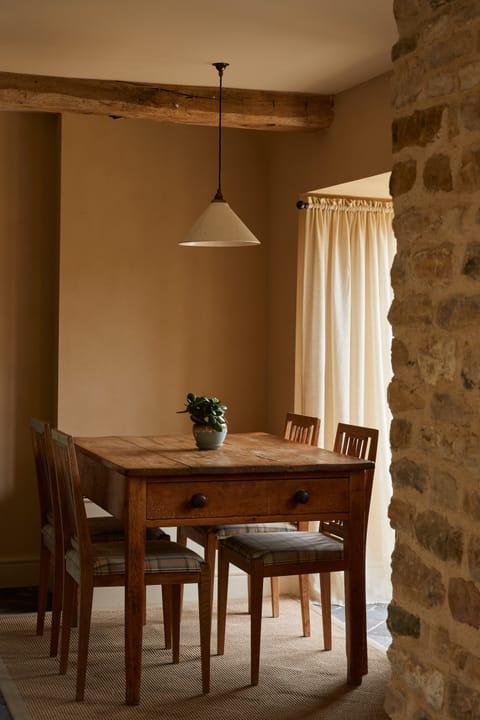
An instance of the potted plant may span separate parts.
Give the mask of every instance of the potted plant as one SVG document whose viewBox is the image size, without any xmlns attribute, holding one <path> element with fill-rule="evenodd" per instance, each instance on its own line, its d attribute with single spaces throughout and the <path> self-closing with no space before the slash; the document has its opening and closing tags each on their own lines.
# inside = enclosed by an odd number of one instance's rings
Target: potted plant
<svg viewBox="0 0 480 720">
<path fill-rule="evenodd" d="M 226 406 L 216 397 L 197 396 L 193 393 L 188 393 L 187 396 L 184 410 L 178 412 L 189 413 L 193 424 L 193 433 L 197 446 L 201 449 L 216 449 L 222 445 L 227 434 L 227 423 L 225 417 Z"/>
</svg>

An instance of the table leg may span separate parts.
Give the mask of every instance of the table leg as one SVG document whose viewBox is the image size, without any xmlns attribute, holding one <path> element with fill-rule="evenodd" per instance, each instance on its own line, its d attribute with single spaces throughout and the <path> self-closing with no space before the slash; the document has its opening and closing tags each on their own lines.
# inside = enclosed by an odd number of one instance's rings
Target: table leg
<svg viewBox="0 0 480 720">
<path fill-rule="evenodd" d="M 126 572 L 125 595 L 125 660 L 126 682 L 126 705 L 139 705 L 140 699 L 143 630 L 143 614 L 145 593 L 144 572 L 145 542 L 145 514 L 146 510 L 145 495 L 145 484 L 132 478 L 129 482 L 127 511 L 126 534 Z"/>
<path fill-rule="evenodd" d="M 345 592 L 345 609 L 347 656 L 347 682 L 352 685 L 360 685 L 365 671 L 366 625 L 365 553 L 365 543 L 363 539 L 365 535 L 365 482 L 363 473 L 356 473 L 351 476 L 352 487 L 351 494 L 351 506 L 352 516 L 348 523 L 347 534 L 345 540 L 345 553 L 349 560 L 349 569 L 344 572 Z"/>
</svg>

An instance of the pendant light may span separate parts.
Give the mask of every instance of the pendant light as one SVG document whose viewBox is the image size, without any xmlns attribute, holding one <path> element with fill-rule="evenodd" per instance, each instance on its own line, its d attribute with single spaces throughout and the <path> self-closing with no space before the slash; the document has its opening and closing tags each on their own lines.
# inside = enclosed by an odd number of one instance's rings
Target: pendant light
<svg viewBox="0 0 480 720">
<path fill-rule="evenodd" d="M 223 72 L 229 63 L 219 62 L 212 65 L 217 69 L 219 77 L 219 111 L 218 134 L 218 186 L 216 194 L 210 204 L 193 225 L 184 240 L 178 244 L 184 246 L 213 247 L 232 247 L 254 245 L 259 245 L 260 243 L 248 228 L 230 207 L 223 197 L 221 186 L 222 121 L 222 84 Z"/>
</svg>

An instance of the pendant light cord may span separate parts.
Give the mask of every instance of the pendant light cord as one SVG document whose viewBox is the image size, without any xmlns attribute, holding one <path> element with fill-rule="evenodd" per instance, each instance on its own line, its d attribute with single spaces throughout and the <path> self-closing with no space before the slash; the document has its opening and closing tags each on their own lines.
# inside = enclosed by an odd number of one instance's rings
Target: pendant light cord
<svg viewBox="0 0 480 720">
<path fill-rule="evenodd" d="M 216 194 L 214 198 L 215 201 L 224 201 L 221 186 L 221 172 L 222 150 L 222 89 L 223 85 L 222 81 L 224 69 L 228 67 L 228 63 L 221 62 L 223 63 L 213 63 L 218 72 L 219 78 L 219 110 L 218 133 L 218 185 Z"/>
</svg>

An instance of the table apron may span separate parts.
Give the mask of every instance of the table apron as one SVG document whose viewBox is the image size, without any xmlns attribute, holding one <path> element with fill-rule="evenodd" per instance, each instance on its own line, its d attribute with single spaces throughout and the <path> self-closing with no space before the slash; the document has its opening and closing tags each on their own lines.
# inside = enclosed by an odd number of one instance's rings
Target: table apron
<svg viewBox="0 0 480 720">
<path fill-rule="evenodd" d="M 346 477 L 324 478 L 299 477 L 293 478 L 269 478 L 253 480 L 204 479 L 198 478 L 191 482 L 146 482 L 146 521 L 167 520 L 191 524 L 234 522 L 250 522 L 296 519 L 318 519 L 326 517 L 348 518 L 350 511 L 350 494 L 349 490 L 350 478 Z M 300 491 L 307 491 L 308 499 L 305 503 L 299 502 L 296 494 Z M 191 500 L 195 497 L 203 496 L 204 503 L 202 507 L 195 507 Z"/>
</svg>

